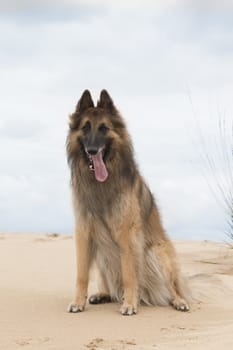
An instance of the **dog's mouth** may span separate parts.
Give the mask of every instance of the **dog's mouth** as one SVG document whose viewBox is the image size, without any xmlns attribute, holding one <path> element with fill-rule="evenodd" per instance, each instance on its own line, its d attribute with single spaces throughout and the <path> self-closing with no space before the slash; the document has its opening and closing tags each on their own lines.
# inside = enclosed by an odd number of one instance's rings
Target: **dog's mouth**
<svg viewBox="0 0 233 350">
<path fill-rule="evenodd" d="M 86 150 L 87 155 L 89 160 L 89 169 L 92 171 L 94 171 L 96 180 L 100 182 L 105 182 L 108 177 L 108 172 L 105 164 L 104 161 L 105 147 L 101 147 L 95 155 L 91 154 Z"/>
</svg>

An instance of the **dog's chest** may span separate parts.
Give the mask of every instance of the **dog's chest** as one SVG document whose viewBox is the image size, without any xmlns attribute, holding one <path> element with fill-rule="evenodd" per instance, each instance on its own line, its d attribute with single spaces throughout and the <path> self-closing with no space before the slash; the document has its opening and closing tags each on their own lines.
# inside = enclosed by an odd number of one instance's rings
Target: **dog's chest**
<svg viewBox="0 0 233 350">
<path fill-rule="evenodd" d="M 106 226 L 102 225 L 97 225 L 94 231 L 93 240 L 94 254 L 96 258 L 97 261 L 102 267 L 105 266 L 113 268 L 120 264 L 120 249 L 116 239 L 115 238 L 116 234 L 114 228 L 106 224 Z"/>
<path fill-rule="evenodd" d="M 102 218 L 101 222 L 95 225 L 95 226 L 93 234 L 93 239 L 94 249 L 97 253 L 101 253 L 102 256 L 107 256 L 116 255 L 116 252 L 120 251 L 119 250 L 119 246 L 118 246 L 116 237 L 117 235 L 117 229 L 113 225 L 111 226 L 109 222 L 103 218 Z"/>
</svg>

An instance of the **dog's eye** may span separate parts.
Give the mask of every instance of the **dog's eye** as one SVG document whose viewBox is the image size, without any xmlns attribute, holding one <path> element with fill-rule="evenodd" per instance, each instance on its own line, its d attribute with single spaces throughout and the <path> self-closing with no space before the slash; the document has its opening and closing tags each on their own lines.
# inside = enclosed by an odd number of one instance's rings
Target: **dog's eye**
<svg viewBox="0 0 233 350">
<path fill-rule="evenodd" d="M 109 129 L 105 124 L 101 124 L 99 127 L 99 131 L 103 132 L 101 133 L 106 133 Z"/>
<path fill-rule="evenodd" d="M 86 133 L 90 131 L 91 127 L 91 125 L 89 121 L 88 120 L 82 128 L 83 132 Z"/>
</svg>

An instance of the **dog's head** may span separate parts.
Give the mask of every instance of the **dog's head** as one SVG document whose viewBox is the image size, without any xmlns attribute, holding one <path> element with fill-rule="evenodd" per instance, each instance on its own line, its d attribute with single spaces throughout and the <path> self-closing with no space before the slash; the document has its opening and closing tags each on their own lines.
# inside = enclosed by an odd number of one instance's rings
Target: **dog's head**
<svg viewBox="0 0 233 350">
<path fill-rule="evenodd" d="M 70 130 L 68 138 L 68 158 L 79 157 L 84 160 L 84 166 L 94 171 L 96 180 L 103 182 L 108 178 L 108 164 L 113 160 L 117 150 L 121 147 L 126 132 L 124 123 L 115 106 L 112 99 L 106 90 L 102 90 L 96 108 L 94 105 L 90 92 L 86 89 L 78 102 L 75 112 L 70 117 Z"/>
</svg>

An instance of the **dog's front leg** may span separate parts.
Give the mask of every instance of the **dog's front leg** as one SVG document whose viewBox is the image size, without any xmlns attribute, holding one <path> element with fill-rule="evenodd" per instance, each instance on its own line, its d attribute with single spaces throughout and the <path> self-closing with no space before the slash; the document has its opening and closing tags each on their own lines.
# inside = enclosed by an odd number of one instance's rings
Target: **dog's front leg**
<svg viewBox="0 0 233 350">
<path fill-rule="evenodd" d="M 132 315 L 137 313 L 138 296 L 138 292 L 137 267 L 136 269 L 137 263 L 137 259 L 134 253 L 134 249 L 126 243 L 120 247 L 121 249 L 121 264 L 122 274 L 124 293 L 124 300 L 120 310 L 123 315 Z"/>
<path fill-rule="evenodd" d="M 76 231 L 75 239 L 76 247 L 76 255 L 77 271 L 77 275 L 74 301 L 68 306 L 68 312 L 80 312 L 84 311 L 85 306 L 87 298 L 87 294 L 89 277 L 89 273 L 91 261 L 91 239 L 90 234 L 87 230 L 83 230 L 79 227 Z"/>
</svg>

